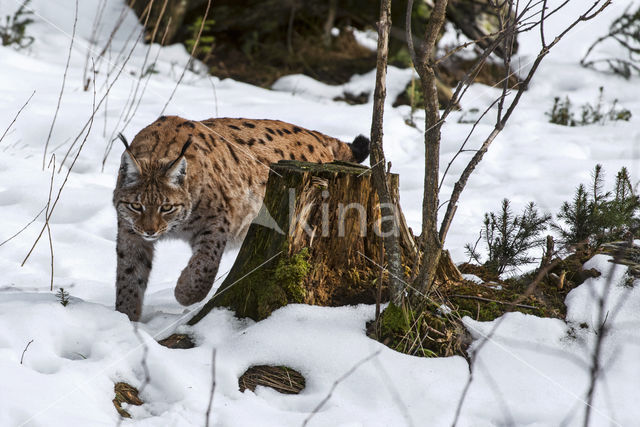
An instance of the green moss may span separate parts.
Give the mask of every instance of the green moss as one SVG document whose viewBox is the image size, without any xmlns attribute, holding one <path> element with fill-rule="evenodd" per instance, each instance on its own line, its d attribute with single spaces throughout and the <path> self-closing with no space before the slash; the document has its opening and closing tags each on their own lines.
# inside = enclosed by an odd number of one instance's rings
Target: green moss
<svg viewBox="0 0 640 427">
<path fill-rule="evenodd" d="M 305 280 L 311 270 L 311 266 L 309 262 L 309 252 L 306 248 L 290 257 L 280 257 L 274 266 L 257 270 L 242 279 L 216 298 L 216 306 L 225 306 L 234 310 L 239 317 L 249 317 L 255 320 L 261 320 L 267 317 L 275 310 L 290 303 L 302 303 L 306 297 Z"/>
<path fill-rule="evenodd" d="M 281 259 L 276 267 L 274 274 L 274 281 L 280 285 L 284 290 L 289 302 L 301 303 L 305 300 L 306 292 L 304 285 L 304 280 L 308 275 L 311 269 L 309 261 L 309 252 L 306 247 L 298 253 L 287 259 Z"/>
<path fill-rule="evenodd" d="M 408 317 L 402 308 L 397 306 L 390 302 L 388 306 L 380 315 L 380 332 L 383 337 L 398 335 L 404 335 L 409 327 Z"/>
<path fill-rule="evenodd" d="M 369 330 L 371 336 L 377 339 L 396 351 L 411 355 L 425 357 L 451 356 L 455 354 L 464 355 L 463 341 L 462 337 L 465 332 L 458 318 L 441 313 L 437 305 L 423 302 L 415 306 L 410 306 L 406 302 L 401 306 L 390 304 L 381 314 L 377 326 L 375 321 L 369 326 L 377 329 L 378 333 L 374 334 Z"/>
</svg>

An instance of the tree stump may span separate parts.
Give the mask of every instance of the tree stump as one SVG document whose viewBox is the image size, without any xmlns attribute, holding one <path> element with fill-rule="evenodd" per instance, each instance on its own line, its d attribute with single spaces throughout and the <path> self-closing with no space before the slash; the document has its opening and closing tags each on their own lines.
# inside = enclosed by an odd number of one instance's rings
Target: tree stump
<svg viewBox="0 0 640 427">
<path fill-rule="evenodd" d="M 383 243 L 380 230 L 381 221 L 391 221 L 391 218 L 381 218 L 377 194 L 372 184 L 370 169 L 354 163 L 338 162 L 320 164 L 294 161 L 281 161 L 272 165 L 261 211 L 250 226 L 233 267 L 214 296 L 189 323 L 194 324 L 206 315 L 213 307 L 224 306 L 233 309 L 238 316 L 259 320 L 268 317 L 272 311 L 289 303 L 302 303 L 326 306 L 336 306 L 376 302 L 379 284 L 382 278 L 380 299 L 388 301 L 387 276 L 381 272 L 384 261 Z M 417 256 L 414 240 L 398 207 L 395 211 L 398 225 L 396 229 L 400 236 L 401 256 L 407 280 Z M 389 179 L 396 206 L 398 198 L 398 175 L 391 174 Z"/>
</svg>

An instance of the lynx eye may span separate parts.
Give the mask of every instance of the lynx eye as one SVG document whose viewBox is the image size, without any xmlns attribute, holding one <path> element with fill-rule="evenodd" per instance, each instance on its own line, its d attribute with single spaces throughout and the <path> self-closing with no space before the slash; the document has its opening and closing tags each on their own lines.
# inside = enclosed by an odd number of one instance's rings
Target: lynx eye
<svg viewBox="0 0 640 427">
<path fill-rule="evenodd" d="M 137 212 L 142 212 L 143 210 L 143 206 L 139 203 L 135 202 L 129 204 L 130 209 L 131 209 Z"/>
<path fill-rule="evenodd" d="M 174 210 L 174 206 L 169 204 L 162 204 L 159 209 L 161 213 L 166 213 L 170 212 Z"/>
</svg>

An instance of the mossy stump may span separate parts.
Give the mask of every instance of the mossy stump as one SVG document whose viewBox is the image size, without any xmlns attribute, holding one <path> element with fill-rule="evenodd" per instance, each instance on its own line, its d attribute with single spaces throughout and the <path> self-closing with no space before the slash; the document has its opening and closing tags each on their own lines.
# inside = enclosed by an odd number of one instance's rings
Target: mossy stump
<svg viewBox="0 0 640 427">
<path fill-rule="evenodd" d="M 390 222 L 391 218 L 381 218 L 377 194 L 372 184 L 369 168 L 354 163 L 338 162 L 320 164 L 294 161 L 281 161 L 272 165 L 262 209 L 250 227 L 232 269 L 214 296 L 189 323 L 194 325 L 214 307 L 222 306 L 232 308 L 239 317 L 249 317 L 257 321 L 268 317 L 272 311 L 289 303 L 301 303 L 325 306 L 336 306 L 376 302 L 384 256 L 380 225 L 382 220 Z M 408 273 L 417 257 L 414 241 L 398 207 L 397 214 L 403 265 Z M 381 300 L 388 301 L 387 276 L 382 275 Z M 397 201 L 398 175 L 391 174 L 390 184 Z"/>
</svg>

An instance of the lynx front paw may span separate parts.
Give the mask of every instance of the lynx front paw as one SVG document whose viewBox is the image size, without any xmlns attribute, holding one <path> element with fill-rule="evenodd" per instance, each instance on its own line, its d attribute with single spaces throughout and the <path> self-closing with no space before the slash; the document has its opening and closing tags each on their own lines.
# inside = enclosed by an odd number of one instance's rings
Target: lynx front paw
<svg viewBox="0 0 640 427">
<path fill-rule="evenodd" d="M 138 321 L 141 315 L 142 301 L 125 292 L 120 292 L 117 296 L 115 309 L 119 312 L 123 313 L 127 315 L 130 321 Z"/>
<path fill-rule="evenodd" d="M 178 280 L 174 293 L 176 299 L 181 305 L 186 306 L 194 304 L 203 300 L 211 287 L 211 285 L 207 286 L 196 279 L 195 280 L 187 269 L 185 269 Z"/>
</svg>

